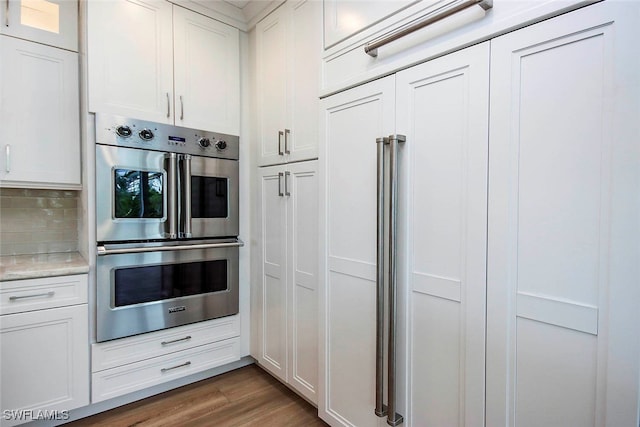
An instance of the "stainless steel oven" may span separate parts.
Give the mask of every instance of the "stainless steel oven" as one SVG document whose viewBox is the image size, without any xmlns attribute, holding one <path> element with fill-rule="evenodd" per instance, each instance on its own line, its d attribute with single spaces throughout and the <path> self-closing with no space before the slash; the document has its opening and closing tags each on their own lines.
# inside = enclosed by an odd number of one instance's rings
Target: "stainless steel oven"
<svg viewBox="0 0 640 427">
<path fill-rule="evenodd" d="M 238 262 L 240 242 L 237 238 L 239 225 L 238 147 L 239 137 L 113 116 L 96 114 L 96 223 L 97 247 L 96 337 L 99 342 L 235 314 L 238 310 Z"/>
</svg>

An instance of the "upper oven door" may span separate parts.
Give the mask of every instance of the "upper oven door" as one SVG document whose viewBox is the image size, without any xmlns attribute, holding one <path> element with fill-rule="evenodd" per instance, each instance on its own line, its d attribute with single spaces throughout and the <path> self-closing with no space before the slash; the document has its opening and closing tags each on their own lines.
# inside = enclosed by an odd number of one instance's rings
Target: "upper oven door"
<svg viewBox="0 0 640 427">
<path fill-rule="evenodd" d="M 96 145 L 96 230 L 98 242 L 161 239 L 176 237 L 177 229 L 175 214 L 169 206 L 175 203 L 175 192 L 171 181 L 175 180 L 175 170 L 176 158 L 165 153 L 104 145 Z"/>
<path fill-rule="evenodd" d="M 238 161 L 194 156 L 184 156 L 180 163 L 182 171 L 181 176 L 181 237 L 189 238 L 222 237 L 231 237 L 238 236 L 239 232 L 239 166 Z"/>
</svg>

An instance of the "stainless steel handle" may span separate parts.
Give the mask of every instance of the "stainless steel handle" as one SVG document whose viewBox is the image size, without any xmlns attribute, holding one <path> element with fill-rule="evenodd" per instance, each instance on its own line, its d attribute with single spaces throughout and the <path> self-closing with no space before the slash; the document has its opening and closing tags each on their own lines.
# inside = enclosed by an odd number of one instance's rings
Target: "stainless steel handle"
<svg viewBox="0 0 640 427">
<path fill-rule="evenodd" d="M 160 246 L 142 247 L 120 248 L 111 249 L 104 246 L 97 246 L 97 255 L 101 256 L 110 255 L 151 252 L 184 250 L 201 249 L 214 249 L 219 248 L 240 247 L 244 247 L 244 242 L 240 241 L 235 242 L 215 243 L 180 245 Z"/>
<path fill-rule="evenodd" d="M 181 163 L 182 167 L 181 176 L 182 199 L 181 222 L 181 237 L 188 238 L 192 238 L 192 213 L 191 209 L 192 203 L 191 180 L 191 155 L 186 154 L 181 156 L 182 160 Z"/>
<path fill-rule="evenodd" d="M 290 171 L 286 171 L 284 175 L 285 192 L 284 193 L 285 196 L 291 196 L 291 194 L 289 190 L 289 186 L 288 184 L 289 180 L 289 176 L 291 175 Z"/>
<path fill-rule="evenodd" d="M 284 155 L 284 153 L 282 150 L 282 138 L 284 134 L 284 132 L 282 131 L 278 131 L 278 154 L 280 155 Z"/>
<path fill-rule="evenodd" d="M 9 18 L 10 4 L 10 0 L 6 0 L 5 7 L 5 23 L 6 27 L 9 27 Z"/>
<path fill-rule="evenodd" d="M 179 368 L 188 366 L 192 363 L 189 361 L 186 362 L 182 364 L 167 368 L 162 368 L 161 371 L 162 373 Z"/>
<path fill-rule="evenodd" d="M 183 120 L 184 118 L 184 107 L 183 96 L 181 95 L 180 94 L 179 98 L 181 106 L 181 109 L 180 120 Z"/>
<path fill-rule="evenodd" d="M 384 384 L 384 269 L 384 172 L 384 145 L 388 143 L 388 138 L 376 138 L 377 152 L 377 238 L 376 257 L 377 261 L 376 276 L 376 381 L 375 414 L 379 417 L 384 417 L 387 413 L 387 408 L 384 404 L 383 388 Z"/>
<path fill-rule="evenodd" d="M 14 301 L 22 299 L 32 298 L 45 297 L 50 297 L 54 296 L 55 292 L 53 291 L 48 291 L 50 292 L 35 294 L 27 295 L 13 296 L 9 297 L 9 301 Z"/>
<path fill-rule="evenodd" d="M 174 239 L 178 237 L 178 209 L 177 190 L 178 178 L 177 165 L 178 155 L 175 153 L 166 153 L 165 157 L 167 176 L 167 210 L 165 226 L 165 238 Z"/>
<path fill-rule="evenodd" d="M 419 21 L 409 26 L 403 28 L 377 41 L 366 43 L 364 47 L 364 52 L 373 57 L 377 57 L 377 49 L 387 44 L 397 40 L 411 33 L 448 17 L 477 4 L 486 11 L 493 7 L 493 0 L 467 0 L 451 8 L 443 10 L 435 14 L 427 16 L 424 20 Z"/>
<path fill-rule="evenodd" d="M 283 197 L 284 195 L 284 194 L 281 189 L 282 187 L 282 179 L 284 175 L 282 172 L 279 172 L 278 175 L 278 196 Z"/>
<path fill-rule="evenodd" d="M 285 129 L 284 134 L 284 153 L 286 154 L 290 154 L 290 151 L 288 147 L 288 142 L 291 131 L 289 129 Z"/>
<path fill-rule="evenodd" d="M 11 169 L 11 147 L 8 143 L 5 147 L 5 167 L 6 173 L 10 173 Z"/>
<path fill-rule="evenodd" d="M 396 266 L 397 252 L 397 217 L 398 181 L 397 160 L 398 144 L 406 141 L 405 135 L 390 135 L 389 140 L 389 215 L 388 238 L 389 250 L 388 267 L 389 299 L 388 350 L 388 365 L 387 369 L 388 375 L 388 404 L 387 425 L 396 426 L 403 422 L 403 417 L 396 412 L 396 333 L 397 321 L 396 317 L 397 305 L 397 270 Z"/>
<path fill-rule="evenodd" d="M 189 336 L 187 336 L 185 337 L 173 340 L 160 342 L 163 347 L 164 346 L 176 343 L 190 340 L 193 337 Z"/>
<path fill-rule="evenodd" d="M 170 118 L 170 99 L 169 92 L 166 93 L 167 105 L 167 113 L 166 117 L 169 118 Z"/>
</svg>

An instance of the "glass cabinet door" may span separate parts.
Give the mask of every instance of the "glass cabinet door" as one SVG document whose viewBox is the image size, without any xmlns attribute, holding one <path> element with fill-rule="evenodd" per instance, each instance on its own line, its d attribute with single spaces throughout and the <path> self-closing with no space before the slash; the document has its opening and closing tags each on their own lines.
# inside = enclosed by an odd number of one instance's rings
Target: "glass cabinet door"
<svg viewBox="0 0 640 427">
<path fill-rule="evenodd" d="M 78 2 L 74 0 L 3 0 L 0 9 L 0 16 L 1 20 L 0 33 L 77 52 L 78 48 L 77 38 L 78 26 Z"/>
</svg>

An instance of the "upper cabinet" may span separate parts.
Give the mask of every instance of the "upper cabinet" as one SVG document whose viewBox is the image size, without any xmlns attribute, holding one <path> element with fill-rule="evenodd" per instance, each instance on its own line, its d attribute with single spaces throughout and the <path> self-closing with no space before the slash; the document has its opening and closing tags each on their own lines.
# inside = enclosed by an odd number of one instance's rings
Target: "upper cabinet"
<svg viewBox="0 0 640 427">
<path fill-rule="evenodd" d="M 261 166 L 317 158 L 318 128 L 318 98 L 320 71 L 320 61 L 322 46 L 322 11 L 320 2 L 308 0 L 288 1 L 256 25 L 256 37 L 258 113 L 258 134 L 259 146 L 258 161 Z"/>
<path fill-rule="evenodd" d="M 147 120 L 238 135 L 240 126 L 240 75 L 239 31 L 235 28 L 163 1 L 126 0 L 117 2 L 95 1 L 88 5 L 89 110 L 93 112 L 105 112 Z"/>
<path fill-rule="evenodd" d="M 3 6 L 0 10 L 0 33 L 52 46 L 74 51 L 78 51 L 78 5 L 76 1 L 62 0 L 5 0 Z"/>
</svg>

